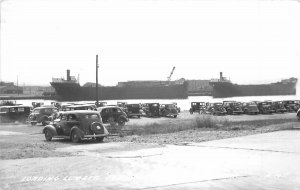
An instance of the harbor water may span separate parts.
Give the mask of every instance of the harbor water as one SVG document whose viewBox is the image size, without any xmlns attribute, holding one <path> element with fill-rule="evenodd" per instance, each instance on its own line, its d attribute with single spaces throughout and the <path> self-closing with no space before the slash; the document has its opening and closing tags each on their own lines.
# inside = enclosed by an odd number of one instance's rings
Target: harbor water
<svg viewBox="0 0 300 190">
<path fill-rule="evenodd" d="M 186 99 L 139 99 L 117 100 L 98 100 L 101 101 L 107 102 L 108 105 L 116 105 L 118 101 L 119 102 L 136 103 L 161 103 L 159 104 L 167 103 L 171 103 L 176 102 L 181 109 L 182 110 L 189 110 L 191 102 L 210 102 L 212 103 L 217 102 L 230 101 L 232 100 L 242 102 L 257 101 L 272 100 L 270 101 L 291 100 L 300 100 L 300 95 L 290 95 L 284 96 L 280 95 L 282 96 L 247 96 L 241 97 L 219 98 L 214 98 L 210 96 L 190 96 Z M 32 102 L 43 102 L 45 106 L 46 105 L 50 105 L 50 103 L 56 100 L 45 100 L 37 99 L 33 100 L 16 100 L 16 103 L 19 104 L 28 105 L 32 105 Z M 75 103 L 93 103 L 96 101 L 78 101 Z M 68 103 L 66 102 L 61 102 L 64 103 Z"/>
</svg>

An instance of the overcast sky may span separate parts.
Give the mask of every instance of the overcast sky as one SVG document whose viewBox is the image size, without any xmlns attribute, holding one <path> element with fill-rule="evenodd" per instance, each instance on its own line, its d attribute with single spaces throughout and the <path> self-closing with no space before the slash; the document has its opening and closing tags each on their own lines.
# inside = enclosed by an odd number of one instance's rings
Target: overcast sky
<svg viewBox="0 0 300 190">
<path fill-rule="evenodd" d="M 243 84 L 271 82 L 290 77 L 300 77 L 300 5 L 299 1 L 267 0 L 211 0 L 110 0 L 25 0 L 7 0 L 2 2 L 1 11 L 1 80 L 16 82 L 18 76 L 19 84 L 34 85 L 48 85 L 53 77 L 65 77 L 67 68 L 71 70 L 71 75 L 80 76 L 80 83 L 95 82 L 95 66 L 96 54 L 99 54 L 99 83 L 106 85 L 116 85 L 118 81 L 137 80 L 166 80 L 174 65 L 176 68 L 171 79 L 205 79 L 218 78 L 221 71 L 235 83 Z"/>
</svg>

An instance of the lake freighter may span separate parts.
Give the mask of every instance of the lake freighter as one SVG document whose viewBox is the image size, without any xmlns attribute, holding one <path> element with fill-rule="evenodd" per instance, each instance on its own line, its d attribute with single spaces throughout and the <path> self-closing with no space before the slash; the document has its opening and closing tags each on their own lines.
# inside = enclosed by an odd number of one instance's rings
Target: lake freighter
<svg viewBox="0 0 300 190">
<path fill-rule="evenodd" d="M 220 79 L 212 79 L 209 83 L 212 87 L 212 96 L 215 98 L 238 97 L 236 96 L 262 96 L 283 95 L 296 95 L 296 90 L 297 78 L 291 77 L 293 78 L 286 79 L 276 83 L 251 85 L 242 85 L 234 84 L 229 80 L 225 77 L 224 78 L 221 71 L 220 74 Z"/>
<path fill-rule="evenodd" d="M 186 99 L 188 96 L 187 87 L 187 83 L 184 79 L 180 79 L 175 81 L 135 81 L 121 82 L 116 86 L 98 86 L 98 95 L 100 100 L 110 100 L 133 99 Z M 55 89 L 57 100 L 62 101 L 77 101 L 92 100 L 96 100 L 96 84 L 92 83 L 86 83 L 85 85 L 81 86 L 75 76 L 70 76 L 70 70 L 67 70 L 67 78 L 52 78 L 51 86 Z"/>
</svg>

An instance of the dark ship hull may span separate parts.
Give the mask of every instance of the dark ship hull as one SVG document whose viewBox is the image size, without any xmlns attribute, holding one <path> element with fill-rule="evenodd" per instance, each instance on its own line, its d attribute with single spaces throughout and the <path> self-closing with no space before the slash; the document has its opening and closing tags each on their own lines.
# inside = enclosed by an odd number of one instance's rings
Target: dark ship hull
<svg viewBox="0 0 300 190">
<path fill-rule="evenodd" d="M 209 82 L 212 87 L 212 96 L 215 98 L 224 98 L 228 97 L 245 96 L 263 96 L 284 95 L 296 95 L 296 90 L 297 78 L 292 78 L 284 80 L 280 82 L 267 84 L 253 85 L 240 85 L 231 83 L 231 82 L 224 77 L 223 78 L 222 73 L 220 73 L 220 79 L 213 79 Z"/>
<path fill-rule="evenodd" d="M 184 99 L 188 97 L 187 90 L 187 83 L 182 84 L 165 86 L 157 86 L 135 87 L 116 87 L 118 86 L 110 87 L 98 87 L 98 96 L 100 100 L 110 100 L 133 99 Z M 75 101 L 92 100 L 96 100 L 96 87 L 83 87 L 78 84 L 63 83 L 59 83 L 51 82 L 51 86 L 55 89 L 56 93 L 57 100 L 62 101 Z"/>
<path fill-rule="evenodd" d="M 272 84 L 252 85 L 240 85 L 228 83 L 214 83 L 213 86 L 213 90 L 212 94 L 214 98 L 234 97 L 237 96 L 261 96 L 282 95 L 296 95 L 296 89 L 295 86 L 297 85 L 292 83 L 288 84 Z"/>
</svg>

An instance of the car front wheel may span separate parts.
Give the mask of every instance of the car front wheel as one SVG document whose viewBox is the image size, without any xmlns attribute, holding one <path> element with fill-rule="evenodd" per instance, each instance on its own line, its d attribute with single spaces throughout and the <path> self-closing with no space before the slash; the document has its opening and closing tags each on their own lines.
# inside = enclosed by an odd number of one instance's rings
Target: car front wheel
<svg viewBox="0 0 300 190">
<path fill-rule="evenodd" d="M 72 142 L 76 143 L 80 142 L 81 139 L 79 134 L 76 130 L 72 132 L 71 138 Z"/>
<path fill-rule="evenodd" d="M 45 137 L 46 141 L 51 141 L 52 140 L 52 136 L 51 132 L 47 129 L 45 131 Z"/>
<path fill-rule="evenodd" d="M 96 137 L 96 140 L 99 142 L 103 142 L 104 137 Z"/>
<path fill-rule="evenodd" d="M 126 121 L 125 120 L 124 118 L 120 118 L 118 122 L 118 123 L 120 126 L 124 126 Z"/>
</svg>

